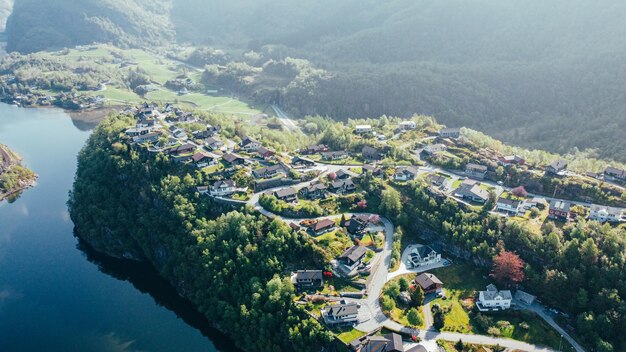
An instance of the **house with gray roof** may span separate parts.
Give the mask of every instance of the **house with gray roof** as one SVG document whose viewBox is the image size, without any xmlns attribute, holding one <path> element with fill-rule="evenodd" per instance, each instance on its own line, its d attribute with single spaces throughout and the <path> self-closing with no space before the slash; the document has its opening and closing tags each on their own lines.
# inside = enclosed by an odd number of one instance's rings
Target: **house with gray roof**
<svg viewBox="0 0 626 352">
<path fill-rule="evenodd" d="M 366 253 L 366 248 L 358 245 L 354 245 L 348 249 L 337 258 L 338 261 L 345 265 L 352 270 L 359 265 L 360 265 Z"/>
<path fill-rule="evenodd" d="M 437 252 L 429 246 L 424 245 L 413 247 L 409 252 L 408 258 L 407 267 L 412 268 L 424 266 L 433 264 L 437 263 L 441 261 L 441 254 Z"/>
<path fill-rule="evenodd" d="M 480 291 L 478 300 L 476 304 L 478 310 L 482 312 L 487 311 L 496 311 L 509 309 L 511 306 L 512 296 L 511 291 L 507 290 L 498 290 L 496 286 L 492 284 L 487 286 L 486 291 Z"/>
<path fill-rule="evenodd" d="M 289 188 L 285 188 L 278 190 L 275 191 L 271 194 L 274 196 L 278 199 L 282 201 L 288 202 L 296 202 L 297 200 L 297 193 L 295 189 L 291 187 L 287 187 Z"/>
<path fill-rule="evenodd" d="M 291 281 L 296 287 L 300 289 L 307 288 L 318 288 L 323 287 L 323 275 L 322 270 L 299 270 L 291 274 Z"/>
<path fill-rule="evenodd" d="M 328 306 L 322 310 L 322 316 L 327 325 L 350 325 L 354 323 L 358 322 L 358 315 L 359 307 L 357 303 L 342 303 Z"/>
<path fill-rule="evenodd" d="M 457 197 L 474 202 L 479 203 L 486 203 L 489 199 L 489 193 L 486 189 L 481 188 L 479 184 L 475 184 L 470 187 L 466 187 L 462 186 L 457 189 L 454 194 Z"/>
</svg>

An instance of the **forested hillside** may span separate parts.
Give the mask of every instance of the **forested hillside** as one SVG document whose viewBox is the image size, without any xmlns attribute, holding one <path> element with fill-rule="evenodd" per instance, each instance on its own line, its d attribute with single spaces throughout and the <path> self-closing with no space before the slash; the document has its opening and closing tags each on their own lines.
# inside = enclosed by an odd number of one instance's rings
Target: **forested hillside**
<svg viewBox="0 0 626 352">
<path fill-rule="evenodd" d="M 268 43 L 279 49 L 281 57 L 305 58 L 331 74 L 306 78 L 279 89 L 279 103 L 295 115 L 322 114 L 338 119 L 385 115 L 406 116 L 414 113 L 432 115 L 448 125 L 463 125 L 481 130 L 510 143 L 564 153 L 575 147 L 597 149 L 599 156 L 625 161 L 626 133 L 623 127 L 626 117 L 626 106 L 623 89 L 626 85 L 626 20 L 626 3 L 606 0 L 594 2 L 583 0 L 529 1 L 393 0 L 381 2 L 373 0 L 317 1 L 261 0 L 223 1 L 218 0 L 82 1 L 77 5 L 70 1 L 18 0 L 8 26 L 9 50 L 30 51 L 50 47 L 79 44 L 94 41 L 109 41 L 120 45 L 143 46 L 170 41 L 175 37 L 180 41 L 220 48 L 252 49 L 260 53 Z"/>
<path fill-rule="evenodd" d="M 69 203 L 71 216 L 76 226 L 77 234 L 98 251 L 115 257 L 147 261 L 217 327 L 225 331 L 239 347 L 248 351 L 319 351 L 321 346 L 330 342 L 331 337 L 322 326 L 294 304 L 295 290 L 288 278 L 283 279 L 288 269 L 298 266 L 321 267 L 323 258 L 319 248 L 314 242 L 278 220 L 271 220 L 254 213 L 245 214 L 214 204 L 208 197 L 200 198 L 195 187 L 206 182 L 201 173 L 170 162 L 167 156 L 149 157 L 119 141 L 119 136 L 132 121 L 128 116 L 120 115 L 108 118 L 97 127 L 79 156 L 76 179 Z"/>
<path fill-rule="evenodd" d="M 110 42 L 120 46 L 139 46 L 159 44 L 173 38 L 174 32 L 169 20 L 170 0 L 86 0 L 82 1 L 64 0 L 16 0 L 13 12 L 7 23 L 8 44 L 7 51 L 31 52 L 51 48 L 57 48 L 97 42 Z"/>
</svg>

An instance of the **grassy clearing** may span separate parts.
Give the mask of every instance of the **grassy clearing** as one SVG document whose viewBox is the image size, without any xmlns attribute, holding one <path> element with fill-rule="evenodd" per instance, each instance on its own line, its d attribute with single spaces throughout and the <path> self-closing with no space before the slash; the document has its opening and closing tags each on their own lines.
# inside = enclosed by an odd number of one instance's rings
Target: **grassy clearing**
<svg viewBox="0 0 626 352">
<path fill-rule="evenodd" d="M 489 315 L 496 323 L 495 325 L 501 333 L 501 336 L 518 340 L 541 346 L 546 346 L 555 349 L 561 348 L 561 351 L 570 352 L 574 351 L 573 347 L 565 341 L 561 341 L 561 336 L 550 326 L 542 319 L 533 312 L 523 311 L 508 311 L 491 314 Z M 477 329 L 482 335 L 488 332 Z"/>
<path fill-rule="evenodd" d="M 329 256 L 333 258 L 337 257 L 353 244 L 351 240 L 348 235 L 339 230 L 335 230 L 315 238 L 319 245 L 323 247 L 328 252 Z"/>
<path fill-rule="evenodd" d="M 429 272 L 434 274 L 444 283 L 444 287 L 447 294 L 446 301 L 440 298 L 434 299 L 430 305 L 438 304 L 443 308 L 450 310 L 445 316 L 446 322 L 443 330 L 448 331 L 466 333 L 474 333 L 474 328 L 470 318 L 470 312 L 473 307 L 476 291 L 483 289 L 489 284 L 489 280 L 483 277 L 481 273 L 474 267 L 464 263 L 457 263 L 448 267 L 435 269 Z"/>
<path fill-rule="evenodd" d="M 346 328 L 335 328 L 331 329 L 332 332 L 336 334 L 339 339 L 343 342 L 347 344 L 354 340 L 363 336 L 366 335 L 366 332 L 361 331 L 354 328 L 348 327 Z"/>
<path fill-rule="evenodd" d="M 66 52 L 44 53 L 38 55 L 53 57 L 58 60 L 66 60 L 73 63 L 82 62 L 93 62 L 117 70 L 120 66 L 119 61 L 113 61 L 115 57 L 114 53 L 124 58 L 126 67 L 130 69 L 140 69 L 148 74 L 153 84 L 159 86 L 159 90 L 148 93 L 145 97 L 141 97 L 124 87 L 114 87 L 110 85 L 103 91 L 85 93 L 92 95 L 102 95 L 114 101 L 109 105 L 118 105 L 122 103 L 135 104 L 145 101 L 174 102 L 184 106 L 219 113 L 224 113 L 245 116 L 249 115 L 260 114 L 261 111 L 229 96 L 216 96 L 199 93 L 192 93 L 188 95 L 180 96 L 175 92 L 164 87 L 165 83 L 185 73 L 196 82 L 200 81 L 202 72 L 188 68 L 180 63 L 140 49 L 119 49 L 106 45 L 98 45 L 83 49 L 72 49 Z"/>
</svg>

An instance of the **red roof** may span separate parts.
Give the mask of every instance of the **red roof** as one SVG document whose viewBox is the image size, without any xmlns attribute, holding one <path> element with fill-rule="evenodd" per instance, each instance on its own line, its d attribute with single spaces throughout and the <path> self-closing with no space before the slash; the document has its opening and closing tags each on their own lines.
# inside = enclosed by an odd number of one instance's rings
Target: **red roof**
<svg viewBox="0 0 626 352">
<path fill-rule="evenodd" d="M 319 221 L 313 226 L 313 231 L 315 231 L 315 232 L 323 230 L 330 227 L 334 227 L 335 226 L 335 222 L 333 220 L 327 219 L 323 219 Z"/>
</svg>

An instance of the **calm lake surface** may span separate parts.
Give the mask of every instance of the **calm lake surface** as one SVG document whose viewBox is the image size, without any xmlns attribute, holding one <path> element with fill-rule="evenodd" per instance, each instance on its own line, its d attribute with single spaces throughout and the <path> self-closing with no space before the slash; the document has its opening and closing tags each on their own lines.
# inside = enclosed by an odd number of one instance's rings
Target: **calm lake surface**
<svg viewBox="0 0 626 352">
<path fill-rule="evenodd" d="M 115 260 L 93 253 L 80 244 L 73 234 L 73 226 L 67 211 L 66 203 L 75 172 L 77 154 L 89 135 L 84 124 L 74 124 L 67 113 L 51 109 L 21 109 L 0 103 L 0 142 L 7 145 L 23 157 L 26 165 L 39 175 L 37 187 L 25 191 L 14 203 L 0 202 L 0 351 L 61 351 L 65 352 L 116 351 L 234 351 L 229 340 L 208 326 L 207 321 L 197 313 L 148 267 Z"/>
</svg>

